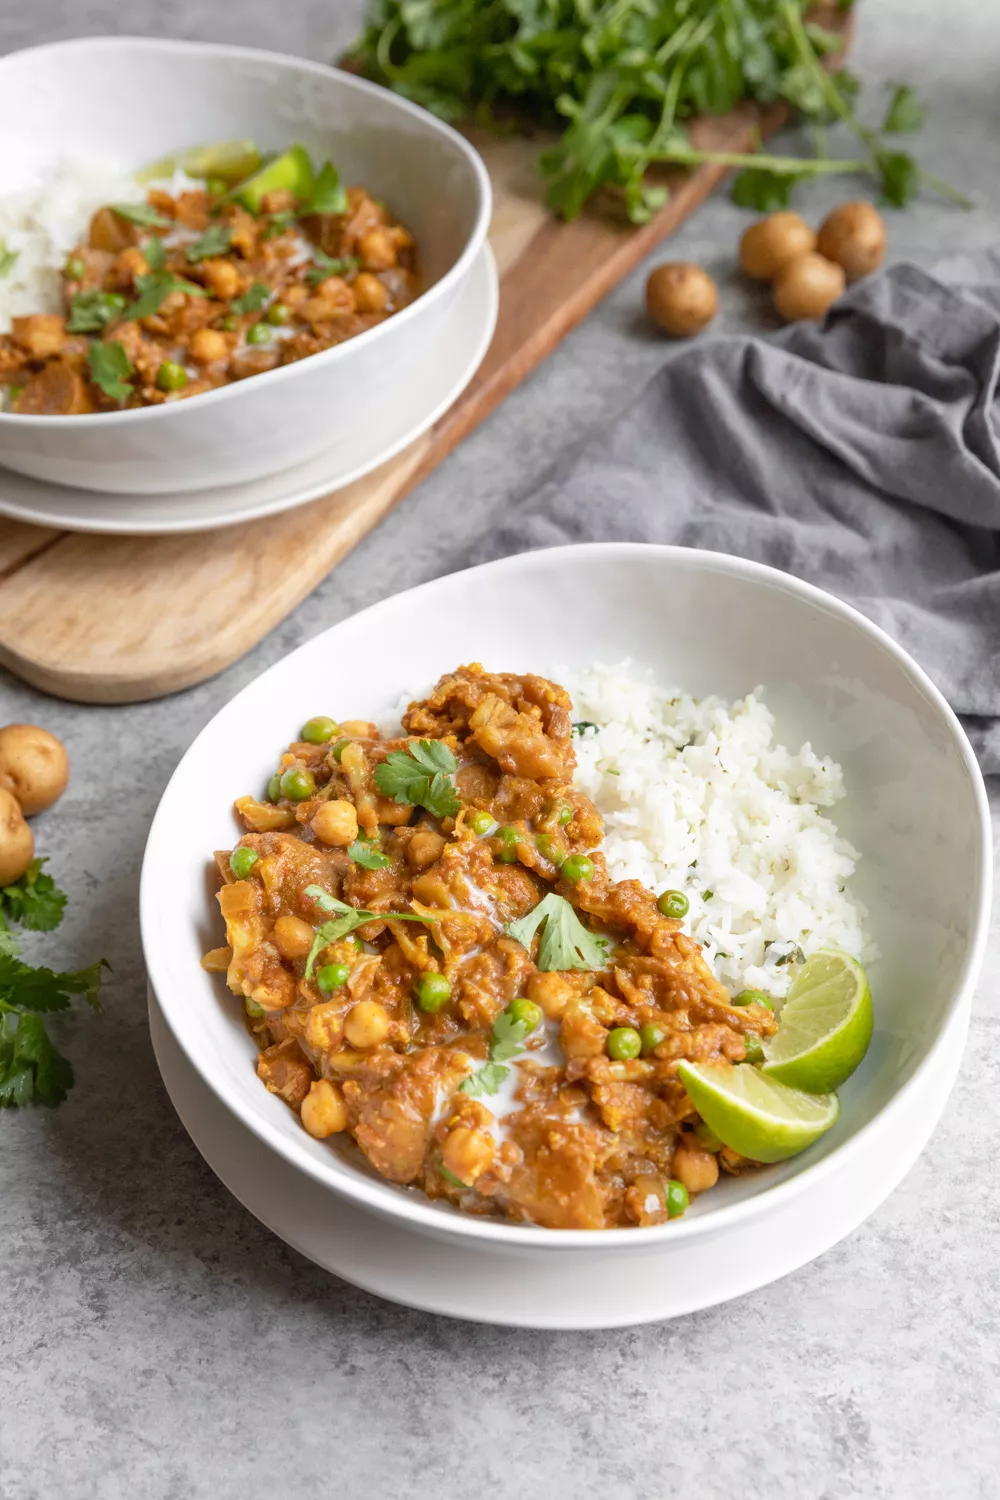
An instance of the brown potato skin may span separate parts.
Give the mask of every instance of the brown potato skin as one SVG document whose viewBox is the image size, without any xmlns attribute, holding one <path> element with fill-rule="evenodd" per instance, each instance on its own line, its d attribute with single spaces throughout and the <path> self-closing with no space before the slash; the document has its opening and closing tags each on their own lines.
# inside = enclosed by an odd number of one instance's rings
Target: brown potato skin
<svg viewBox="0 0 1000 1500">
<path fill-rule="evenodd" d="M 31 830 L 24 818 L 19 804 L 10 792 L 0 789 L 0 887 L 12 884 L 24 874 L 34 857 L 34 838 Z"/>
<path fill-rule="evenodd" d="M 793 212 L 781 211 L 772 214 L 750 226 L 740 239 L 739 258 L 741 269 L 754 280 L 772 281 L 785 264 L 816 249 L 816 234 L 800 215 Z"/>
<path fill-rule="evenodd" d="M 716 315 L 718 308 L 718 294 L 714 281 L 702 268 L 691 263 L 678 262 L 659 265 L 649 275 L 646 286 L 646 306 L 650 317 L 666 332 L 673 337 L 689 337 L 701 331 Z"/>
<path fill-rule="evenodd" d="M 27 724 L 13 724 L 0 728 L 0 788 L 15 798 L 25 816 L 31 816 L 49 807 L 62 795 L 69 778 L 69 760 L 64 745 L 55 736 L 38 726 Z"/>
<path fill-rule="evenodd" d="M 845 289 L 846 280 L 843 268 L 814 252 L 791 261 L 782 268 L 774 282 L 774 303 L 779 316 L 786 322 L 822 318 Z"/>
<path fill-rule="evenodd" d="M 829 214 L 820 227 L 816 247 L 819 253 L 842 267 L 850 283 L 877 270 L 884 260 L 886 245 L 886 227 L 884 219 L 868 201 L 852 201 L 841 205 Z"/>
</svg>

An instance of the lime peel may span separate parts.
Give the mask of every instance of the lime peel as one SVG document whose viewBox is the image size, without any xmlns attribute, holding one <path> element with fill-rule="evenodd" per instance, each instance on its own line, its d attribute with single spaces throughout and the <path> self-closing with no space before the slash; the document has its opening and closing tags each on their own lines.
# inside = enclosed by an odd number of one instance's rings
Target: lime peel
<svg viewBox="0 0 1000 1500">
<path fill-rule="evenodd" d="M 704 1123 L 727 1147 L 754 1162 L 772 1163 L 784 1160 L 809 1147 L 836 1122 L 841 1108 L 835 1094 L 812 1095 L 791 1088 L 766 1076 L 762 1071 L 748 1064 L 697 1064 L 681 1060 L 677 1073 Z"/>
<path fill-rule="evenodd" d="M 766 1059 L 762 1071 L 774 1080 L 812 1094 L 824 1094 L 838 1089 L 862 1062 L 872 1038 L 874 1019 L 870 991 L 863 967 L 848 954 L 830 948 L 815 953 L 796 976 L 781 1012 L 778 1033 L 765 1045 Z"/>
</svg>

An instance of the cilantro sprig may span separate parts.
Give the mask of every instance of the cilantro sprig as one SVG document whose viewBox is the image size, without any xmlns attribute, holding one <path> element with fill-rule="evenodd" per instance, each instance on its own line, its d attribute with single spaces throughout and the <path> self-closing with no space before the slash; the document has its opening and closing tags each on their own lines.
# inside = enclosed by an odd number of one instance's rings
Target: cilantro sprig
<svg viewBox="0 0 1000 1500">
<path fill-rule="evenodd" d="M 222 224 L 213 224 L 195 241 L 188 246 L 185 257 L 189 263 L 195 263 L 208 258 L 224 255 L 231 246 L 231 230 Z"/>
<path fill-rule="evenodd" d="M 181 292 L 187 295 L 206 297 L 210 295 L 207 289 L 195 283 L 166 271 L 155 271 L 136 276 L 135 284 L 140 296 L 124 311 L 123 317 L 129 321 L 137 321 L 156 313 L 168 295 L 174 292 Z"/>
<path fill-rule="evenodd" d="M 359 835 L 359 838 L 347 846 L 347 853 L 351 860 L 366 869 L 373 870 L 389 867 L 391 860 L 383 853 L 368 839 Z"/>
<path fill-rule="evenodd" d="M 429 916 L 424 916 L 413 913 L 375 912 L 361 908 L 354 908 L 332 896 L 317 885 L 308 885 L 304 892 L 322 911 L 339 913 L 335 918 L 322 924 L 316 929 L 314 939 L 308 954 L 304 973 L 307 979 L 312 977 L 316 958 L 325 947 L 339 940 L 370 921 L 377 920 L 381 921 L 398 920 L 424 922 L 434 920 Z"/>
<path fill-rule="evenodd" d="M 527 1021 L 515 1019 L 506 1009 L 498 1015 L 491 1030 L 488 1062 L 468 1076 L 459 1086 L 458 1090 L 474 1097 L 496 1094 L 510 1070 L 507 1064 L 524 1050 L 523 1044 L 531 1029 Z"/>
<path fill-rule="evenodd" d="M 16 923 L 30 931 L 50 931 L 56 929 L 62 920 L 67 898 L 51 876 L 43 870 L 45 859 L 37 857 L 18 881 L 0 889 L 0 953 L 15 955 L 19 950 L 19 943 L 10 924 Z"/>
<path fill-rule="evenodd" d="M 339 174 L 331 162 L 326 161 L 316 178 L 309 198 L 299 211 L 301 215 L 318 214 L 327 214 L 338 215 L 346 213 L 348 208 L 348 200 L 346 190 L 342 184 Z"/>
<path fill-rule="evenodd" d="M 71 298 L 66 330 L 71 333 L 82 333 L 99 332 L 120 316 L 126 305 L 126 299 L 122 294 L 105 292 L 99 289 L 95 289 L 78 293 Z"/>
<path fill-rule="evenodd" d="M 4 278 L 10 274 L 19 258 L 20 252 L 9 248 L 4 239 L 0 237 L 0 279 Z"/>
<path fill-rule="evenodd" d="M 118 341 L 94 343 L 88 351 L 87 360 L 91 378 L 108 397 L 121 405 L 133 394 L 133 388 L 128 378 L 135 372 L 124 348 Z"/>
<path fill-rule="evenodd" d="M 48 1034 L 41 1015 L 68 1010 L 73 996 L 81 995 L 94 1010 L 99 1009 L 99 989 L 102 969 L 109 967 L 101 960 L 79 971 L 56 972 L 44 967 L 33 968 L 9 953 L 0 953 L 0 1106 L 19 1106 L 40 1102 L 54 1105 L 63 1101 L 74 1081 L 73 1066 L 58 1050 Z"/>
<path fill-rule="evenodd" d="M 174 228 L 174 221 L 161 213 L 151 205 L 147 203 L 121 203 L 110 205 L 114 213 L 127 220 L 143 227 L 164 228 Z"/>
<path fill-rule="evenodd" d="M 313 251 L 313 264 L 306 272 L 306 281 L 315 286 L 331 276 L 344 276 L 359 269 L 361 262 L 358 257 L 350 256 L 335 258 L 329 256 L 316 246 Z"/>
<path fill-rule="evenodd" d="M 536 964 L 542 971 L 599 970 L 607 967 L 610 943 L 607 937 L 591 932 L 581 923 L 570 901 L 551 891 L 530 913 L 506 926 L 505 932 L 529 950 L 533 937 L 541 929 Z"/>
<path fill-rule="evenodd" d="M 267 284 L 259 281 L 254 281 L 248 291 L 231 302 L 231 310 L 238 314 L 252 313 L 261 309 L 271 295 L 271 289 Z"/>
<path fill-rule="evenodd" d="M 439 740 L 420 740 L 409 744 L 406 750 L 394 751 L 376 768 L 374 778 L 377 789 L 385 796 L 402 805 L 421 806 L 438 818 L 458 815 L 461 805 L 454 786 L 453 775 L 457 768 L 456 758 L 448 747 Z"/>
</svg>

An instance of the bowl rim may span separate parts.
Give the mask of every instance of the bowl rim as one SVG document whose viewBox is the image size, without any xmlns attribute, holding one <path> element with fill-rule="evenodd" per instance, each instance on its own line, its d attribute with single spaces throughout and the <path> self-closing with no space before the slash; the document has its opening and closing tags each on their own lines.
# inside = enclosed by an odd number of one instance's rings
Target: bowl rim
<svg viewBox="0 0 1000 1500">
<path fill-rule="evenodd" d="M 208 56 L 219 60 L 244 59 L 288 66 L 366 96 L 379 96 L 405 116 L 416 117 L 434 133 L 456 146 L 467 164 L 478 187 L 478 204 L 473 226 L 458 257 L 440 279 L 392 317 L 346 341 L 299 361 L 199 394 L 197 409 L 231 399 L 250 386 L 257 391 L 259 381 L 266 380 L 270 386 L 308 370 L 328 367 L 347 357 L 360 339 L 368 348 L 375 340 L 410 323 L 465 276 L 486 239 L 492 217 L 492 184 L 481 156 L 459 132 L 432 113 L 376 83 L 332 66 L 268 49 L 175 39 L 107 35 L 74 38 L 23 48 L 0 57 L 0 76 L 24 59 L 63 52 L 138 50 L 152 53 Z M 125 410 L 68 415 L 32 416 L 0 411 L 0 429 L 76 431 L 100 423 L 100 431 L 127 424 L 163 420 L 168 414 L 191 410 L 184 400 Z"/>
<path fill-rule="evenodd" d="M 752 579 L 828 612 L 867 636 L 932 703 L 964 768 L 978 814 L 974 877 L 976 894 L 964 956 L 936 1036 L 911 1075 L 872 1118 L 827 1155 L 783 1181 L 708 1214 L 639 1229 L 565 1230 L 486 1219 L 440 1209 L 418 1192 L 343 1172 L 335 1152 L 316 1162 L 255 1109 L 246 1112 L 230 1099 L 221 1080 L 203 1067 L 193 1038 L 175 1023 L 169 985 L 158 982 L 156 947 L 151 939 L 155 903 L 153 859 L 160 826 L 168 821 L 165 805 L 189 755 L 211 729 L 219 715 L 345 622 L 338 621 L 271 665 L 223 704 L 188 746 L 165 787 L 151 823 L 141 867 L 139 901 L 141 941 L 148 976 L 170 1030 L 197 1071 L 228 1110 L 292 1166 L 366 1209 L 433 1234 L 511 1248 L 574 1251 L 649 1247 L 711 1237 L 739 1222 L 787 1207 L 809 1184 L 841 1169 L 868 1147 L 885 1123 L 919 1087 L 947 1043 L 948 1028 L 957 1011 L 968 1004 L 981 967 L 989 930 L 992 886 L 992 831 L 987 794 L 978 762 L 956 714 L 925 672 L 888 634 L 852 606 L 812 584 L 755 561 L 705 549 L 630 542 L 576 543 L 517 554 L 447 575 L 445 579 L 544 567 L 554 554 L 570 563 L 600 554 L 622 560 L 656 557 L 707 573 L 725 573 Z M 438 577 L 381 600 L 345 618 L 356 621 L 420 596 L 445 581 Z"/>
</svg>

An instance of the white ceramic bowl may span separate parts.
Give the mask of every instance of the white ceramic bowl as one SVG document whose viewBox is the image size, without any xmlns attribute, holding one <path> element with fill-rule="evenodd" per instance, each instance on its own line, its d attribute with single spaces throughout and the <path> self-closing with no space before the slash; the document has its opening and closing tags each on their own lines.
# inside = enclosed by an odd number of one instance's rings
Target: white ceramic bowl
<svg viewBox="0 0 1000 1500">
<path fill-rule="evenodd" d="M 327 449 L 356 423 L 378 424 L 380 392 L 389 382 L 418 379 L 427 342 L 483 246 L 491 213 L 491 186 L 483 162 L 462 137 L 435 117 L 384 89 L 317 63 L 246 48 L 130 38 L 95 38 L 52 44 L 0 58 L 0 191 L 24 181 L 61 157 L 89 159 L 133 169 L 190 145 L 246 136 L 267 150 L 301 141 L 317 159 L 332 158 L 347 183 L 361 183 L 382 198 L 416 236 L 425 291 L 410 307 L 356 338 L 304 360 L 185 401 L 116 413 L 43 418 L 0 413 L 0 463 L 30 476 L 89 489 L 146 494 L 243 482 L 277 472 Z"/>
<path fill-rule="evenodd" d="M 515 1252 L 659 1250 L 674 1255 L 725 1254 L 726 1231 L 755 1225 L 759 1242 L 774 1228 L 776 1264 L 789 1268 L 789 1237 L 800 1223 L 803 1246 L 814 1232 L 813 1212 L 836 1209 L 836 1223 L 824 1225 L 825 1244 L 845 1233 L 891 1189 L 915 1153 L 908 1148 L 943 1105 L 984 945 L 990 906 L 990 827 L 982 778 L 956 717 L 924 674 L 886 635 L 848 606 L 786 575 L 737 558 L 678 548 L 609 543 L 536 552 L 444 578 L 383 602 L 324 632 L 247 686 L 206 727 L 185 755 L 164 794 L 150 832 L 141 878 L 141 926 L 148 973 L 168 1024 L 197 1071 L 229 1109 L 275 1152 L 334 1192 L 393 1221 L 452 1241 Z M 496 670 L 550 672 L 628 657 L 652 669 L 658 680 L 693 693 L 738 696 L 761 684 L 785 743 L 805 741 L 842 763 L 848 796 L 836 809 L 836 823 L 863 854 L 855 882 L 883 957 L 870 968 L 877 1027 L 868 1057 L 843 1090 L 841 1120 L 814 1148 L 789 1162 L 720 1183 L 679 1222 L 641 1230 L 559 1231 L 474 1219 L 377 1178 L 356 1155 L 311 1139 L 285 1105 L 259 1085 L 238 1001 L 198 966 L 201 953 L 221 940 L 210 854 L 237 837 L 230 801 L 265 784 L 284 745 L 313 713 L 375 718 L 458 663 L 479 660 Z"/>
</svg>

